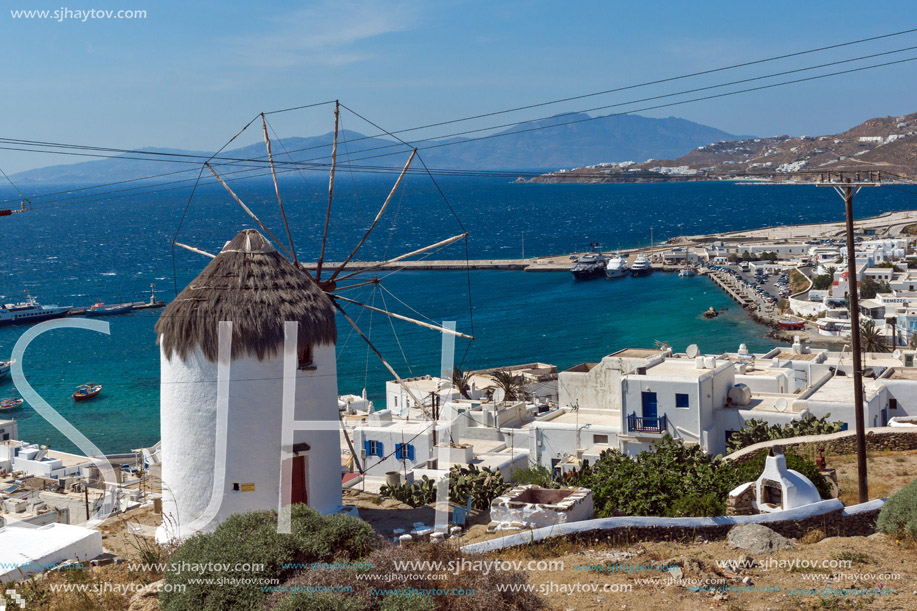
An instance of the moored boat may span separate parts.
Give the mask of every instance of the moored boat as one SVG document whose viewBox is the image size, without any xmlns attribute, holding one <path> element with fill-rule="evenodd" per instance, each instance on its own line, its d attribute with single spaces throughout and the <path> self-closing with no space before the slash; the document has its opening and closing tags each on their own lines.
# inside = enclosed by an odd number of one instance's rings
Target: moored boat
<svg viewBox="0 0 917 611">
<path fill-rule="evenodd" d="M 594 250 L 578 258 L 571 270 L 572 273 L 577 280 L 585 280 L 600 277 L 605 274 L 608 260 L 602 253 L 598 251 L 598 243 L 593 243 L 589 245 Z"/>
<path fill-rule="evenodd" d="M 780 319 L 777 323 L 779 327 L 783 329 L 794 330 L 799 330 L 805 328 L 806 322 L 805 320 Z"/>
<path fill-rule="evenodd" d="M 638 254 L 633 264 L 630 268 L 631 275 L 634 277 L 641 277 L 650 275 L 654 272 L 652 266 L 648 259 L 642 254 Z"/>
<path fill-rule="evenodd" d="M 697 275 L 697 271 L 692 267 L 687 266 L 683 268 L 678 273 L 679 277 L 693 277 Z"/>
<path fill-rule="evenodd" d="M 626 276 L 628 273 L 628 268 L 626 263 L 626 259 L 619 254 L 617 254 L 608 261 L 606 269 L 606 276 L 609 278 L 620 278 Z"/>
<path fill-rule="evenodd" d="M 109 304 L 107 305 L 100 301 L 99 301 L 85 311 L 85 316 L 90 317 L 95 317 L 115 315 L 128 313 L 132 311 L 133 307 L 133 303 Z"/>
<path fill-rule="evenodd" d="M 0 361 L 0 379 L 4 378 L 9 374 L 12 362 L 13 361 Z"/>
<path fill-rule="evenodd" d="M 81 401 L 92 398 L 98 395 L 102 389 L 102 385 L 100 384 L 89 383 L 78 386 L 76 390 L 73 394 L 73 399 L 76 401 Z"/>
<path fill-rule="evenodd" d="M 17 324 L 30 324 L 66 316 L 72 310 L 72 306 L 40 305 L 31 295 L 27 294 L 27 301 L 16 304 L 7 304 L 0 306 L 0 326 L 5 326 Z"/>
<path fill-rule="evenodd" d="M 24 400 L 20 398 L 8 398 L 6 399 L 0 400 L 0 411 L 9 411 L 17 408 L 21 406 Z"/>
</svg>

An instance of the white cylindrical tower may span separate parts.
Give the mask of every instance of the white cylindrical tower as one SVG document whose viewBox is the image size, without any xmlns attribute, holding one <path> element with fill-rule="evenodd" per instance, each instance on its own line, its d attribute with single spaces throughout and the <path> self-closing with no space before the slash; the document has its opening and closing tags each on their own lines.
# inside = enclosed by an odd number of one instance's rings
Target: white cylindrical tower
<svg viewBox="0 0 917 611">
<path fill-rule="evenodd" d="M 159 541 L 183 539 L 195 533 L 211 530 L 231 514 L 259 509 L 278 509 L 282 479 L 289 479 L 290 502 L 304 502 L 325 514 L 341 507 L 341 458 L 338 434 L 327 430 L 338 422 L 334 307 L 320 288 L 255 230 L 242 230 L 163 312 L 156 326 L 161 352 L 161 409 L 163 524 L 157 532 Z M 285 325 L 296 322 L 295 374 L 286 378 L 287 395 L 293 399 L 294 420 L 331 423 L 292 433 L 294 456 L 281 466 L 284 426 L 291 430 L 294 422 L 284 422 L 285 356 Z"/>
</svg>

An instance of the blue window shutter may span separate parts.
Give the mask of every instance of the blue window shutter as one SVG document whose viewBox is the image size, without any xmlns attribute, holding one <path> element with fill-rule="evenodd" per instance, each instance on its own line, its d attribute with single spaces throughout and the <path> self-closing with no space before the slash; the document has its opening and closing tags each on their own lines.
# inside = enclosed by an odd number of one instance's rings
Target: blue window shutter
<svg viewBox="0 0 917 611">
<path fill-rule="evenodd" d="M 413 461 L 415 456 L 414 447 L 413 445 L 409 444 L 407 448 L 408 459 Z"/>
<path fill-rule="evenodd" d="M 366 456 L 368 456 L 372 455 L 371 451 L 370 450 L 370 441 L 368 440 L 364 440 L 363 447 L 364 445 L 364 452 Z"/>
<path fill-rule="evenodd" d="M 395 455 L 396 459 L 403 459 L 405 458 L 403 449 L 404 445 L 404 444 L 397 443 L 395 447 Z"/>
<path fill-rule="evenodd" d="M 377 454 L 380 458 L 384 456 L 384 453 L 383 446 L 382 442 L 377 442 Z"/>
</svg>

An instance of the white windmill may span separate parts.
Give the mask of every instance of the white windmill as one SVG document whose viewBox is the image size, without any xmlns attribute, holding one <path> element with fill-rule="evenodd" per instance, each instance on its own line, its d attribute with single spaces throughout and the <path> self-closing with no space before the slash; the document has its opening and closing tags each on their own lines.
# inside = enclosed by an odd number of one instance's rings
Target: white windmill
<svg viewBox="0 0 917 611">
<path fill-rule="evenodd" d="M 344 307 L 359 307 L 444 333 L 472 339 L 469 335 L 377 308 L 340 295 L 337 291 L 380 282 L 375 278 L 342 282 L 464 239 L 466 232 L 375 264 L 347 269 L 383 216 L 418 152 L 414 149 L 374 219 L 349 254 L 329 272 L 325 257 L 333 201 L 340 111 L 336 103 L 327 208 L 319 256 L 314 267 L 301 264 L 297 256 L 284 210 L 264 114 L 260 115 L 269 164 L 288 243 L 284 245 L 245 204 L 208 161 L 205 165 L 265 234 L 249 228 L 235 235 L 216 256 L 173 240 L 174 244 L 213 259 L 163 312 L 156 326 L 161 352 L 161 392 L 163 523 L 156 536 L 162 541 L 184 538 L 213 528 L 231 514 L 258 509 L 275 509 L 301 501 L 326 514 L 341 508 L 341 469 L 338 425 L 335 312 L 341 315 L 400 383 L 401 378 Z M 423 407 L 424 403 L 402 383 L 416 405 Z M 304 428 L 293 423 L 309 422 Z"/>
</svg>

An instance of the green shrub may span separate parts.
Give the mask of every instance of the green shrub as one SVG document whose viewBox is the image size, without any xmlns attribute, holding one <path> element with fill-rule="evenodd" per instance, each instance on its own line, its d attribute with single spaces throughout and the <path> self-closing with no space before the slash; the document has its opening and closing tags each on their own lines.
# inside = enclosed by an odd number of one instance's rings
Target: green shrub
<svg viewBox="0 0 917 611">
<path fill-rule="evenodd" d="M 435 603 L 433 599 L 421 596 L 412 596 L 409 594 L 393 594 L 384 597 L 381 607 L 381 611 L 435 611 Z"/>
<path fill-rule="evenodd" d="M 677 517 L 692 517 L 696 516 L 711 517 L 722 515 L 725 511 L 725 500 L 712 493 L 698 493 L 687 495 L 676 499 L 672 505 L 671 513 Z"/>
<path fill-rule="evenodd" d="M 917 478 L 915 480 L 890 497 L 880 511 L 877 522 L 877 529 L 889 535 L 898 536 L 904 535 L 917 541 Z"/>
<path fill-rule="evenodd" d="M 346 597 L 331 593 L 319 592 L 314 593 L 304 592 L 295 592 L 284 596 L 274 608 L 274 611 L 364 611 L 366 607 L 361 599 L 353 597 Z"/>
<path fill-rule="evenodd" d="M 163 611 L 192 611 L 261 609 L 264 592 L 262 586 L 274 580 L 281 582 L 292 570 L 289 565 L 295 563 L 329 562 L 337 558 L 356 559 L 367 553 L 375 535 L 368 523 L 346 515 L 322 516 L 306 505 L 294 505 L 291 510 L 291 534 L 277 533 L 277 513 L 272 511 L 259 511 L 233 515 L 215 529 L 212 533 L 196 535 L 183 544 L 172 556 L 164 576 L 165 583 L 174 586 L 160 595 Z M 248 584 L 236 585 L 234 580 L 247 580 Z"/>
<path fill-rule="evenodd" d="M 819 419 L 813 416 L 787 423 L 782 426 L 778 424 L 768 425 L 764 420 L 752 419 L 746 421 L 742 429 L 733 433 L 730 437 L 727 446 L 727 452 L 734 452 L 748 446 L 765 441 L 808 435 L 819 435 L 840 432 L 844 423 L 836 422 L 828 422 L 829 414 Z"/>
<path fill-rule="evenodd" d="M 480 468 L 470 464 L 466 466 L 455 465 L 449 471 L 449 501 L 463 505 L 467 503 L 470 494 L 473 498 L 473 505 L 476 509 L 487 510 L 494 499 L 512 486 L 503 479 L 501 471 L 494 471 L 487 467 Z M 434 502 L 436 498 L 436 483 L 424 475 L 421 480 L 413 483 L 394 486 L 383 485 L 379 490 L 382 496 L 396 499 L 413 507 L 417 507 Z"/>
<path fill-rule="evenodd" d="M 586 487 L 592 490 L 596 517 L 609 517 L 615 515 L 662 516 L 666 517 L 724 515 L 728 493 L 739 484 L 756 480 L 764 469 L 765 450 L 745 464 L 738 465 L 707 453 L 696 445 L 687 445 L 666 435 L 649 449 L 633 457 L 626 456 L 617 450 L 604 451 L 594 465 L 585 464 L 582 468 L 567 475 L 564 480 L 567 484 Z M 787 454 L 787 465 L 812 480 L 823 498 L 830 498 L 830 487 L 814 464 L 794 454 Z"/>
<path fill-rule="evenodd" d="M 512 475 L 511 480 L 514 485 L 533 485 L 545 488 L 560 488 L 560 483 L 554 479 L 552 471 L 544 466 L 538 465 L 533 465 L 526 468 L 515 471 Z"/>
</svg>

